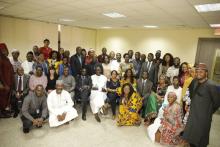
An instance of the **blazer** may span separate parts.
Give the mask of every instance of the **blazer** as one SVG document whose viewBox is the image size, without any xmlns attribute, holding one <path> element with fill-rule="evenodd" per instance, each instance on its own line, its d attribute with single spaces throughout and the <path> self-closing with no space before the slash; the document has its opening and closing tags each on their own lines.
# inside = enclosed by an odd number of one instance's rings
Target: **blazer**
<svg viewBox="0 0 220 147">
<path fill-rule="evenodd" d="M 157 67 L 155 63 L 154 64 L 152 60 L 152 64 L 149 70 L 147 66 L 149 61 L 146 62 L 142 63 L 142 65 L 140 75 L 140 79 L 142 77 L 142 73 L 145 71 L 147 71 L 149 75 L 148 79 L 152 82 L 153 82 L 154 85 L 156 85 L 157 81 Z"/>
<path fill-rule="evenodd" d="M 73 55 L 70 59 L 70 64 L 73 76 L 77 76 L 77 74 L 80 74 L 80 71 L 82 67 L 84 67 L 85 62 L 85 58 L 81 55 L 81 64 L 79 59 L 76 53 L 75 55 Z"/>
<path fill-rule="evenodd" d="M 146 99 L 150 96 L 153 85 L 153 83 L 149 80 L 147 79 L 145 84 L 143 88 L 143 81 L 142 83 L 143 79 L 141 78 L 137 80 L 137 91 L 141 97 L 142 96 L 145 100 Z"/>
<path fill-rule="evenodd" d="M 29 89 L 29 82 L 30 76 L 26 74 L 24 74 L 23 77 L 23 96 L 26 97 L 24 96 L 28 95 Z M 18 76 L 16 73 L 14 76 L 14 82 L 15 80 L 12 92 L 12 95 L 16 95 L 17 88 L 18 82 Z"/>
</svg>

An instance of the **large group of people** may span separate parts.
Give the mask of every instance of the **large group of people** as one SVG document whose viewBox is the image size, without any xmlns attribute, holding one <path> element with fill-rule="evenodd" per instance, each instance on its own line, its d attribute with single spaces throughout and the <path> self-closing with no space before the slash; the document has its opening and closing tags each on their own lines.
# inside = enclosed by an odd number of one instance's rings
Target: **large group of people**
<svg viewBox="0 0 220 147">
<path fill-rule="evenodd" d="M 192 65 L 186 62 L 181 62 L 180 57 L 175 57 L 170 53 L 165 53 L 162 59 L 160 49 L 153 53 L 144 54 L 130 50 L 122 56 L 121 53 L 116 53 L 112 51 L 108 54 L 107 48 L 102 48 L 102 53 L 97 56 L 94 49 L 87 50 L 78 46 L 74 55 L 70 56 L 70 51 L 61 48 L 57 51 L 49 47 L 51 41 L 44 39 L 44 46 L 39 48 L 35 45 L 31 51 L 27 52 L 25 61 L 20 61 L 20 51 L 16 49 L 12 49 L 11 57 L 9 57 L 9 52 L 5 43 L 0 43 L 0 118 L 18 117 L 19 113 L 23 124 L 23 132 L 28 133 L 32 127 L 40 128 L 49 120 L 49 127 L 55 127 L 66 124 L 75 119 L 78 115 L 75 105 L 80 105 L 82 113 L 82 120 L 86 121 L 87 107 L 89 103 L 96 122 L 101 122 L 101 115 L 107 115 L 109 108 L 111 111 L 113 120 L 116 120 L 118 126 L 138 126 L 143 122 L 147 128 L 147 133 L 150 139 L 155 142 L 170 146 L 174 146 L 187 143 L 193 147 L 206 147 L 209 143 L 209 134 L 212 118 L 212 114 L 220 107 L 220 91 L 219 86 L 208 79 L 208 67 L 203 63 L 199 63 Z"/>
</svg>

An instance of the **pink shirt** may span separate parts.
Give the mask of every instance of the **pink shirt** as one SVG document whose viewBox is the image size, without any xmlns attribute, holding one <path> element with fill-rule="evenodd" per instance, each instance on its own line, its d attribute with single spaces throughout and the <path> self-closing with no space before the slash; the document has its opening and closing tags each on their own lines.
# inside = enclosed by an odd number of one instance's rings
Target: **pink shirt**
<svg viewBox="0 0 220 147">
<path fill-rule="evenodd" d="M 44 88 L 45 89 L 47 85 L 47 81 L 48 83 L 47 78 L 45 75 L 40 76 L 42 77 L 37 77 L 34 75 L 33 74 L 30 78 L 29 83 L 29 87 L 31 91 L 33 91 L 37 85 L 42 85 Z"/>
</svg>

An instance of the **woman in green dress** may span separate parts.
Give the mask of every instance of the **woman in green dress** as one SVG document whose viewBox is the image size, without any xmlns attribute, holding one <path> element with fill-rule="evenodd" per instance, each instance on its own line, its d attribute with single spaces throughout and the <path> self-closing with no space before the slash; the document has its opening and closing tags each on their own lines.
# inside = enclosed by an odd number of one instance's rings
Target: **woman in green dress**
<svg viewBox="0 0 220 147">
<path fill-rule="evenodd" d="M 144 113 L 146 114 L 145 123 L 146 125 L 150 125 L 154 120 L 157 116 L 158 111 L 162 104 L 164 99 L 165 93 L 166 95 L 167 86 L 166 81 L 166 77 L 164 75 L 160 75 L 158 84 L 157 88 L 156 93 L 152 91 L 152 92 L 148 99 L 146 112 Z"/>
</svg>

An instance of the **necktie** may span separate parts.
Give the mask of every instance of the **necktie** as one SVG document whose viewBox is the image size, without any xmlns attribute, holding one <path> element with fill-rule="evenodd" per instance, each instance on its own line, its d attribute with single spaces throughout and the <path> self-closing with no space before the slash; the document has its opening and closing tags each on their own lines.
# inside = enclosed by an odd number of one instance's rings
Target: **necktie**
<svg viewBox="0 0 220 147">
<path fill-rule="evenodd" d="M 18 92 L 21 93 L 21 90 L 22 86 L 21 88 L 22 84 L 22 80 L 20 75 L 19 77 L 18 86 Z"/>
<path fill-rule="evenodd" d="M 152 62 L 148 62 L 148 73 L 150 71 L 151 65 Z"/>
</svg>

